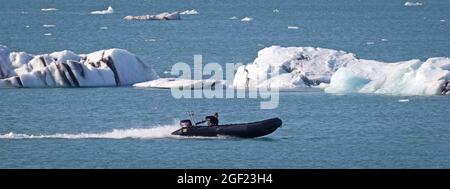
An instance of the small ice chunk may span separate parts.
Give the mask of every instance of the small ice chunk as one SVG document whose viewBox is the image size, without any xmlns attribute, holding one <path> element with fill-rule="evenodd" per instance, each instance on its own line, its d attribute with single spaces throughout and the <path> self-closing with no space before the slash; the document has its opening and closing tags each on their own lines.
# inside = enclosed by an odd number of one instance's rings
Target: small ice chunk
<svg viewBox="0 0 450 189">
<path fill-rule="evenodd" d="M 370 41 L 365 43 L 368 45 L 371 45 L 376 44 L 374 42 Z"/>
<path fill-rule="evenodd" d="M 409 102 L 409 99 L 399 99 L 398 102 Z"/>
<path fill-rule="evenodd" d="M 404 6 L 420 6 L 423 4 L 419 2 L 407 2 L 409 1 L 405 2 Z"/>
<path fill-rule="evenodd" d="M 51 36 L 53 34 L 51 33 L 46 33 L 43 35 L 47 36 Z"/>
<path fill-rule="evenodd" d="M 384 42 L 389 41 L 387 39 L 383 38 L 380 40 Z"/>
<path fill-rule="evenodd" d="M 249 22 L 253 20 L 253 18 L 249 17 L 245 17 L 240 20 L 244 22 Z"/>
<path fill-rule="evenodd" d="M 155 42 L 157 40 L 155 39 L 145 39 L 146 42 Z"/>
<path fill-rule="evenodd" d="M 105 10 L 94 11 L 90 13 L 92 14 L 110 14 L 114 13 L 114 9 L 110 6 Z"/>
<path fill-rule="evenodd" d="M 239 19 L 235 16 L 233 16 L 228 19 L 234 20 Z"/>
<path fill-rule="evenodd" d="M 41 11 L 56 11 L 59 9 L 53 8 L 42 8 Z"/>
<path fill-rule="evenodd" d="M 193 9 L 191 10 L 186 10 L 180 13 L 182 15 L 198 15 L 199 13 L 197 10 Z"/>
<path fill-rule="evenodd" d="M 180 20 L 181 18 L 179 13 L 178 12 L 174 12 L 170 13 L 168 12 L 164 12 L 156 15 L 149 15 L 133 16 L 129 15 L 123 18 L 126 20 Z"/>
<path fill-rule="evenodd" d="M 441 19 L 440 22 L 445 22 L 447 20 Z"/>
<path fill-rule="evenodd" d="M 104 27 L 100 27 L 101 30 L 107 30 L 109 28 L 105 26 Z"/>
<path fill-rule="evenodd" d="M 30 28 L 30 26 L 28 25 L 26 25 L 25 28 Z"/>
<path fill-rule="evenodd" d="M 278 13 L 280 11 L 278 9 L 274 9 L 273 12 L 274 13 Z"/>
<path fill-rule="evenodd" d="M 300 28 L 297 26 L 288 26 L 288 29 L 292 29 L 296 30 Z"/>
<path fill-rule="evenodd" d="M 53 25 L 45 24 L 45 25 L 42 26 L 48 28 L 55 27 L 55 25 Z"/>
</svg>

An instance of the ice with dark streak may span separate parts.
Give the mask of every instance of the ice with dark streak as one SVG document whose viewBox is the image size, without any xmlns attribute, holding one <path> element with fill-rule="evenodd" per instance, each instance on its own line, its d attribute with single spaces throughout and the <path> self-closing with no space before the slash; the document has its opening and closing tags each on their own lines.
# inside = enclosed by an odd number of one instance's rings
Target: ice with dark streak
<svg viewBox="0 0 450 189">
<path fill-rule="evenodd" d="M 135 55 L 125 50 L 119 49 L 110 49 L 97 51 L 89 54 L 75 54 L 74 52 L 66 50 L 47 54 L 33 55 L 23 52 L 12 52 L 5 46 L 0 45 L 0 87 L 86 87 L 109 86 L 118 86 L 131 85 L 135 83 L 156 79 L 159 77 L 150 66 L 144 63 Z"/>
</svg>

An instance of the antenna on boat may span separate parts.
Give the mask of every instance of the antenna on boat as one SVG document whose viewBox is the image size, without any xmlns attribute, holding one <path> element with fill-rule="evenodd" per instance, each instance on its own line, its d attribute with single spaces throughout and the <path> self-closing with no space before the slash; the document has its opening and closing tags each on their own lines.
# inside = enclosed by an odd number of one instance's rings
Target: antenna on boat
<svg viewBox="0 0 450 189">
<path fill-rule="evenodd" d="M 196 125 L 196 123 L 194 119 L 194 112 L 192 111 L 188 111 L 187 113 L 191 121 L 194 126 Z"/>
</svg>

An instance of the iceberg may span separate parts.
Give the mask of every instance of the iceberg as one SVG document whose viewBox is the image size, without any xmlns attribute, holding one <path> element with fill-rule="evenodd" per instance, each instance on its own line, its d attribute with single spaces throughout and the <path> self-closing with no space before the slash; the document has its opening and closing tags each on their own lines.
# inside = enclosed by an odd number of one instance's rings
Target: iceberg
<svg viewBox="0 0 450 189">
<path fill-rule="evenodd" d="M 244 22 L 249 22 L 253 20 L 253 18 L 249 17 L 245 17 L 240 20 Z"/>
<path fill-rule="evenodd" d="M 41 11 L 56 11 L 59 9 L 53 8 L 42 8 Z"/>
<path fill-rule="evenodd" d="M 110 6 L 105 10 L 94 11 L 89 14 L 112 14 L 114 13 L 114 9 Z"/>
<path fill-rule="evenodd" d="M 193 9 L 191 10 L 187 10 L 180 13 L 182 15 L 198 15 L 199 13 L 197 10 Z"/>
<path fill-rule="evenodd" d="M 280 89 L 311 88 L 322 88 L 328 93 L 370 93 L 400 95 L 450 95 L 450 58 L 444 57 L 440 57 L 430 58 L 425 61 L 415 60 L 388 63 L 372 60 L 358 59 L 354 54 L 336 50 L 320 48 L 306 47 L 288 47 L 272 46 L 258 51 L 258 57 L 251 63 L 238 68 L 233 81 L 233 87 L 243 89 L 247 88 L 276 87 Z"/>
<path fill-rule="evenodd" d="M 332 75 L 337 69 L 343 65 L 356 60 L 354 54 L 328 49 L 305 47 L 287 47 L 273 46 L 259 50 L 258 56 L 253 63 L 242 66 L 238 68 L 233 81 L 233 86 L 237 88 L 257 88 L 270 86 L 271 87 L 277 87 L 281 89 L 290 89 L 294 88 L 316 86 L 322 83 L 329 83 Z"/>
<path fill-rule="evenodd" d="M 178 78 L 162 78 L 149 81 L 134 84 L 133 86 L 139 88 L 151 88 L 170 89 L 174 88 L 189 89 L 199 89 L 208 88 L 210 89 L 216 87 L 224 87 L 225 85 L 225 81 L 214 80 L 212 79 L 198 80 L 194 80 Z"/>
<path fill-rule="evenodd" d="M 445 57 L 438 57 L 436 58 L 430 58 L 425 61 L 414 60 L 392 63 L 387 63 L 370 60 L 359 60 L 339 69 L 332 77 L 329 87 L 325 88 L 325 92 L 334 93 L 346 93 L 351 92 L 384 94 L 397 95 L 428 95 L 449 94 L 450 88 L 449 82 L 450 78 L 450 59 Z"/>
<path fill-rule="evenodd" d="M 126 50 L 116 49 L 101 50 L 88 54 L 77 54 L 67 50 L 39 55 L 33 55 L 22 52 L 12 52 L 5 46 L 0 46 L 0 87 L 86 87 L 109 86 L 120 86 L 127 85 L 159 78 L 150 66 L 144 63 L 137 57 Z"/>
<path fill-rule="evenodd" d="M 408 2 L 408 1 L 404 3 L 404 6 L 420 6 L 423 4 L 419 2 Z"/>
<path fill-rule="evenodd" d="M 156 15 L 150 15 L 132 16 L 130 15 L 123 18 L 126 20 L 180 20 L 181 18 L 179 13 L 178 12 L 174 12 L 170 13 L 168 12 L 164 12 Z"/>
</svg>

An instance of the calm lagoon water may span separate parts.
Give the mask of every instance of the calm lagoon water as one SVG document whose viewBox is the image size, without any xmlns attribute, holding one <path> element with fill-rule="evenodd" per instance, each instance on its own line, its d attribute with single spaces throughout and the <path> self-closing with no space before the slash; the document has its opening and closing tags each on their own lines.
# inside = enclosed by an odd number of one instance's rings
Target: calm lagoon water
<svg viewBox="0 0 450 189">
<path fill-rule="evenodd" d="M 139 89 L 131 87 L 114 88 L 40 89 L 0 89 L 0 168 L 7 168 L 389 168 L 450 168 L 450 99 L 446 96 L 394 96 L 359 94 L 337 95 L 327 94 L 319 90 L 281 92 L 279 108 L 271 110 L 260 110 L 260 103 L 263 99 L 174 99 L 169 90 Z M 237 62 L 250 63 L 257 55 L 258 50 L 272 45 L 324 47 L 351 52 L 361 58 L 378 60 L 386 62 L 442 56 L 450 57 L 450 31 L 450 1 L 424 1 L 422 6 L 404 7 L 404 1 L 376 0 L 371 1 L 293 0 L 283 1 L 263 0 L 255 1 L 241 0 L 221 1 L 217 0 L 167 1 L 160 0 L 136 1 L 115 0 L 95 1 L 18 0 L 3 2 L 0 11 L 0 43 L 14 50 L 38 54 L 68 49 L 78 53 L 85 53 L 112 47 L 127 49 L 149 64 L 163 77 L 175 62 L 192 63 L 194 54 L 202 54 L 204 62 Z M 257 139 L 217 138 L 172 138 L 168 133 L 177 128 L 177 120 L 186 118 L 185 111 L 194 110 L 198 118 L 218 110 L 221 123 L 249 122 L 279 116 L 284 126 L 271 135 Z M 155 14 L 166 11 L 182 11 L 195 8 L 200 15 L 184 15 L 180 21 L 160 22 L 131 22 L 121 19 L 127 15 Z M 112 15 L 90 15 L 91 11 L 106 9 L 110 5 L 116 10 Z M 254 18 L 252 22 L 239 22 L 245 16 Z M 57 8 L 57 11 L 41 11 L 42 8 Z M 287 29 L 296 25 L 299 29 Z M 239 20 L 230 20 L 235 15 Z"/>
</svg>

